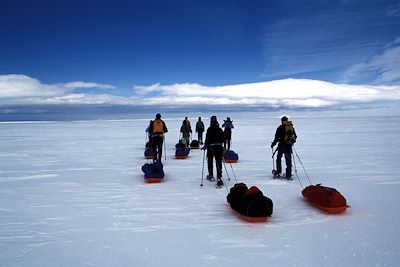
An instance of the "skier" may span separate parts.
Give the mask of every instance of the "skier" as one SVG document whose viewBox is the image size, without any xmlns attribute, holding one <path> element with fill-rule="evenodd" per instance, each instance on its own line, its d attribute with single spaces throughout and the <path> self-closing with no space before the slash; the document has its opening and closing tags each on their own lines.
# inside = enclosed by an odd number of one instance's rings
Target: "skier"
<svg viewBox="0 0 400 267">
<path fill-rule="evenodd" d="M 291 121 L 288 121 L 288 119 L 285 115 L 281 119 L 281 125 L 277 127 L 274 140 L 271 144 L 272 149 L 278 142 L 277 152 L 278 150 L 276 162 L 277 169 L 273 171 L 274 178 L 285 178 L 289 180 L 293 180 L 292 177 L 292 163 L 291 159 L 292 155 L 292 146 L 296 141 L 297 136 L 294 128 Z M 281 176 L 282 167 L 281 164 L 281 160 L 283 153 L 285 156 L 286 168 L 286 172 L 285 176 Z"/>
<path fill-rule="evenodd" d="M 207 176 L 207 180 L 214 181 L 213 172 L 213 158 L 215 158 L 216 165 L 217 171 L 217 187 L 221 187 L 223 185 L 222 176 L 222 163 L 223 149 L 222 144 L 224 140 L 224 134 L 222 130 L 219 126 L 216 115 L 210 118 L 210 126 L 207 130 L 203 150 L 207 149 L 208 174 Z"/>
<path fill-rule="evenodd" d="M 161 115 L 162 114 L 158 113 L 156 115 L 156 119 L 150 123 L 150 127 L 149 132 L 150 132 L 152 137 L 151 140 L 153 152 L 154 158 L 153 156 L 153 161 L 157 161 L 161 162 L 162 154 L 162 148 L 164 140 L 164 134 L 168 132 L 165 122 L 161 119 Z"/>
<path fill-rule="evenodd" d="M 224 150 L 230 150 L 231 138 L 232 134 L 232 130 L 234 127 L 233 125 L 233 121 L 231 121 L 230 117 L 227 117 L 227 118 L 222 125 L 222 126 L 224 129 L 224 137 L 225 135 L 224 142 Z"/>
<path fill-rule="evenodd" d="M 203 120 L 202 122 L 201 117 L 199 117 L 197 122 L 196 124 L 196 128 L 195 130 L 198 134 L 198 141 L 200 145 L 203 145 L 203 139 L 204 125 Z"/>
<path fill-rule="evenodd" d="M 189 120 L 188 121 L 187 117 L 186 117 L 182 124 L 181 129 L 180 127 L 180 131 L 182 134 L 182 138 L 184 141 L 186 147 L 190 146 L 189 145 L 190 140 L 190 136 L 192 132 L 192 131 Z"/>
</svg>

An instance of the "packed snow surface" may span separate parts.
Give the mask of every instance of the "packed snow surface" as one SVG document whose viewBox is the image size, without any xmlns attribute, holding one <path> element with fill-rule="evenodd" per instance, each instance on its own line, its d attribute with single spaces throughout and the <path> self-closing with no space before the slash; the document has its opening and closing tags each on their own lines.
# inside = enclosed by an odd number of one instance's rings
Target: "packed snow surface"
<svg viewBox="0 0 400 267">
<path fill-rule="evenodd" d="M 199 186 L 207 173 L 206 162 L 203 175 L 203 150 L 192 150 L 186 160 L 174 160 L 175 146 L 179 138 L 179 128 L 184 117 L 188 114 L 193 128 L 198 116 L 202 116 L 207 126 L 212 113 L 162 114 L 168 128 L 164 163 L 165 179 L 162 183 L 150 184 L 144 182 L 141 166 L 147 162 L 144 158 L 145 129 L 156 113 L 125 120 L 10 122 L 0 123 L 0 266 L 329 266 L 400 266 L 400 211 L 399 204 L 400 182 L 399 174 L 400 154 L 400 116 L 352 116 L 307 114 L 297 113 L 291 117 L 298 135 L 295 157 L 299 181 L 273 180 L 271 175 L 272 163 L 270 143 L 280 121 L 278 115 L 265 112 L 239 112 L 231 114 L 216 114 L 221 125 L 228 115 L 234 122 L 232 149 L 239 154 L 239 163 L 224 165 L 223 175 L 227 188 L 216 189 L 214 183 L 204 180 L 204 187 Z M 226 201 L 227 191 L 236 181 L 259 187 L 264 194 L 274 200 L 274 213 L 266 223 L 247 223 L 237 216 Z M 301 196 L 302 186 L 309 185 L 303 165 L 313 184 L 319 183 L 335 188 L 345 196 L 351 207 L 343 214 L 329 215 L 308 204 Z"/>
</svg>

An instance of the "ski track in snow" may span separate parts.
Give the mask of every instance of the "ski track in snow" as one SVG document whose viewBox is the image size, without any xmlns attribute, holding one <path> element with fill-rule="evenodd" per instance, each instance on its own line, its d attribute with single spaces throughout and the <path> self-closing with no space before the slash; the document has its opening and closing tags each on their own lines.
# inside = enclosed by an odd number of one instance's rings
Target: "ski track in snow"
<svg viewBox="0 0 400 267">
<path fill-rule="evenodd" d="M 329 215 L 311 206 L 302 199 L 300 181 L 273 180 L 271 174 L 272 164 L 270 144 L 279 119 L 269 116 L 250 116 L 238 114 L 230 117 L 234 120 L 232 147 L 239 155 L 239 163 L 225 164 L 223 172 L 228 189 L 235 183 L 235 177 L 249 186 L 256 185 L 274 202 L 274 213 L 266 223 L 246 223 L 238 217 L 226 201 L 227 188 L 215 189 L 214 184 L 206 180 L 207 168 L 205 163 L 203 186 L 201 188 L 203 150 L 192 150 L 187 160 L 174 160 L 174 146 L 179 137 L 180 119 L 165 120 L 170 131 L 166 136 L 165 180 L 158 184 L 144 184 L 141 167 L 146 161 L 143 156 L 147 119 L 74 122 L 19 123 L 3 123 L 0 137 L 0 265 L 9 266 L 249 266 L 337 266 L 396 266 L 400 260 L 400 235 L 396 227 L 400 222 L 400 213 L 396 205 L 399 190 L 398 163 L 400 158 L 398 133 L 400 129 L 399 118 L 362 117 L 358 118 L 328 118 L 319 124 L 314 123 L 315 118 L 301 117 L 293 120 L 299 139 L 295 147 L 312 181 L 337 188 L 345 196 L 352 207 L 344 214 Z M 296 161 L 298 174 L 304 187 L 308 183 L 300 163 Z M 248 133 L 258 133 L 250 139 Z"/>
</svg>

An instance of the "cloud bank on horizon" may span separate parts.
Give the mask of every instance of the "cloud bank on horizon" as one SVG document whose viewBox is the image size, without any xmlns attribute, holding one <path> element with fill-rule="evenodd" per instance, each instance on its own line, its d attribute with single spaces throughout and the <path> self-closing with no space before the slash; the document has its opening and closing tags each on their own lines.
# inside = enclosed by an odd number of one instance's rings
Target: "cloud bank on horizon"
<svg viewBox="0 0 400 267">
<path fill-rule="evenodd" d="M 48 84 L 42 83 L 38 79 L 18 74 L 10 74 L 8 75 L 0 75 L 0 105 L 70 104 L 146 105 L 179 105 L 261 105 L 273 108 L 319 108 L 342 107 L 369 104 L 395 103 L 400 101 L 400 85 L 361 85 L 337 84 L 323 81 L 306 79 L 286 79 L 262 82 L 219 86 L 205 86 L 194 83 L 188 83 L 167 85 L 155 84 L 147 86 L 134 86 L 132 96 L 123 96 L 112 93 L 111 89 L 116 89 L 114 85 L 91 82 L 75 81 L 66 83 Z"/>
</svg>

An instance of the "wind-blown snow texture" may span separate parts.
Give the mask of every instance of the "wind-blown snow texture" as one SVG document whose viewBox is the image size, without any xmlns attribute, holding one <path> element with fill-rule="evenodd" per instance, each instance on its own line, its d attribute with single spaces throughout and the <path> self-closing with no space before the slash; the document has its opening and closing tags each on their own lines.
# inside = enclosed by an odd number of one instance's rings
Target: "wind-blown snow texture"
<svg viewBox="0 0 400 267">
<path fill-rule="evenodd" d="M 271 175 L 272 164 L 270 144 L 279 121 L 277 114 L 261 112 L 248 113 L 217 114 L 220 124 L 227 115 L 232 118 L 235 126 L 232 147 L 239 155 L 240 161 L 232 166 L 239 181 L 258 186 L 274 203 L 274 214 L 266 223 L 254 224 L 245 222 L 236 216 L 226 201 L 227 189 L 215 189 L 213 183 L 207 181 L 200 187 L 202 168 L 203 150 L 192 150 L 187 160 L 174 160 L 175 145 L 179 137 L 179 127 L 185 114 L 162 114 L 170 131 L 166 136 L 165 181 L 159 184 L 144 184 L 141 167 L 146 161 L 143 156 L 145 139 L 145 128 L 154 114 L 129 120 L 102 120 L 96 121 L 0 123 L 0 266 L 398 266 L 400 259 L 400 212 L 399 208 L 400 116 L 328 116 L 312 117 L 298 112 L 292 118 L 299 137 L 295 147 L 313 183 L 319 183 L 336 188 L 346 197 L 351 208 L 344 214 L 328 215 L 309 205 L 301 198 L 301 187 L 298 181 L 272 180 Z M 197 116 L 204 116 L 207 126 L 212 113 L 189 114 L 193 126 Z M 234 182 L 231 166 L 226 164 L 231 180 L 227 182 L 225 169 L 223 173 L 229 188 Z M 303 185 L 308 184 L 298 160 L 297 169 Z"/>
</svg>

